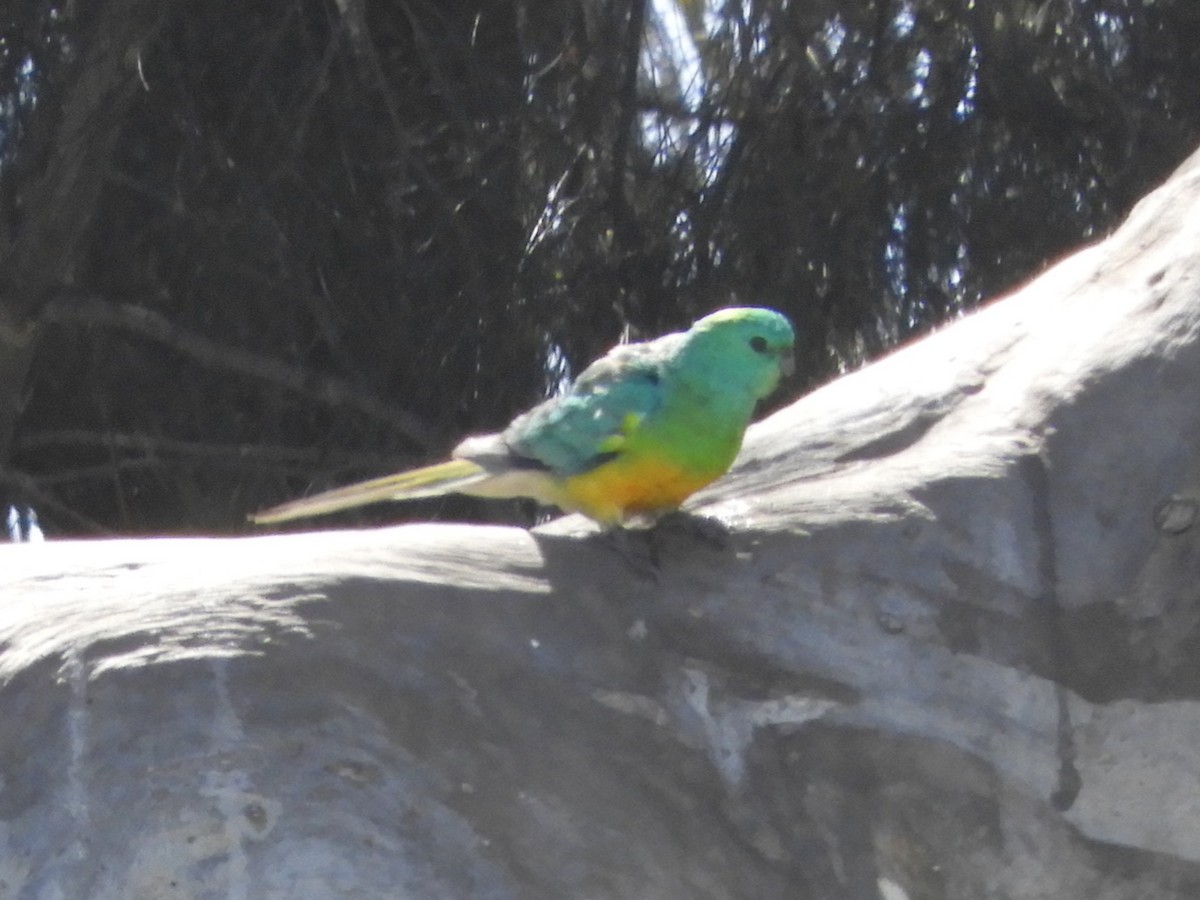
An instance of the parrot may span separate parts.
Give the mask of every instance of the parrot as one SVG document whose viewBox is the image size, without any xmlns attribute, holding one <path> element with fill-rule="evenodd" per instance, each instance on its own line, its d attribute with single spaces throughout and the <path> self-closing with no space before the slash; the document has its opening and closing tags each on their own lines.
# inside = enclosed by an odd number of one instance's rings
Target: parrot
<svg viewBox="0 0 1200 900">
<path fill-rule="evenodd" d="M 733 463 L 758 402 L 773 392 L 782 378 L 794 372 L 794 331 L 788 317 L 761 307 L 727 307 L 700 318 L 688 329 L 643 342 L 619 344 L 582 371 L 566 390 L 518 416 L 501 432 L 467 437 L 452 452 L 450 460 L 357 483 L 285 503 L 250 515 L 251 522 L 264 524 L 329 513 L 386 500 L 402 500 L 456 493 L 488 498 L 531 498 L 541 504 L 583 514 L 606 528 L 617 528 L 674 512 L 692 494 L 723 475 Z"/>
</svg>

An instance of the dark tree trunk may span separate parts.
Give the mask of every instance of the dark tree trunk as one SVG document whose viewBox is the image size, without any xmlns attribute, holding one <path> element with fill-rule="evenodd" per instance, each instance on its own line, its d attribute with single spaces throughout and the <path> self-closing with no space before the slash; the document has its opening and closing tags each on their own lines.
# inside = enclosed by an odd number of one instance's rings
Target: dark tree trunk
<svg viewBox="0 0 1200 900">
<path fill-rule="evenodd" d="M 98 199 L 108 175 L 115 145 L 126 122 L 126 111 L 141 85 L 138 73 L 140 49 L 171 5 L 150 0 L 110 0 L 81 13 L 92 20 L 76 29 L 81 42 L 76 63 L 65 72 L 46 73 L 39 82 L 42 93 L 14 163 L 15 171 L 6 176 L 14 187 L 7 196 L 5 237 L 0 254 L 0 468 L 10 457 L 14 430 L 25 401 L 26 381 L 36 345 L 40 312 L 60 288 L 74 284 L 76 268 L 85 264 Z"/>
</svg>

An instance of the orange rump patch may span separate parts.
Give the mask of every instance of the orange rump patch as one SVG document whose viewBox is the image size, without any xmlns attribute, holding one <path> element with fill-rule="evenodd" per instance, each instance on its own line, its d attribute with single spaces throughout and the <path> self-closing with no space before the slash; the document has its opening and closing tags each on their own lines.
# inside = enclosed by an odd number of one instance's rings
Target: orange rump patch
<svg viewBox="0 0 1200 900">
<path fill-rule="evenodd" d="M 685 472 L 675 464 L 641 459 L 618 458 L 585 473 L 568 479 L 565 484 L 566 494 L 578 510 L 599 521 L 616 523 L 628 516 L 674 510 L 689 496 L 715 479 L 719 474 Z"/>
</svg>

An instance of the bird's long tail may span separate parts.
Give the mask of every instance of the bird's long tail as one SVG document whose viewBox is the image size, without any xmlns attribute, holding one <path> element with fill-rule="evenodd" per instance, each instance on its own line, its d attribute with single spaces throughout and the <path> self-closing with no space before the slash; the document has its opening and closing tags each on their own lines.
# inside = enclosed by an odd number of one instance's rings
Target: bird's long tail
<svg viewBox="0 0 1200 900">
<path fill-rule="evenodd" d="M 280 522 L 303 517 L 320 515 L 381 501 L 436 496 L 461 490 L 489 477 L 489 473 L 476 463 L 463 459 L 453 459 L 446 462 L 361 482 L 292 501 L 249 515 L 248 520 L 260 524 Z"/>
</svg>

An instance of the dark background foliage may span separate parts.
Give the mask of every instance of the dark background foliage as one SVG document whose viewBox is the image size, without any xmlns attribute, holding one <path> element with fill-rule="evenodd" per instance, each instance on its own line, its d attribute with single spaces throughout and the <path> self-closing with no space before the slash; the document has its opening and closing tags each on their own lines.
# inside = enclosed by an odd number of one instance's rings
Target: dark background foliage
<svg viewBox="0 0 1200 900">
<path fill-rule="evenodd" d="M 497 428 L 620 338 L 655 336 L 730 301 L 774 306 L 792 315 L 801 336 L 800 374 L 777 403 L 993 296 L 1114 223 L 1196 145 L 1200 125 L 1200 7 L 1192 0 L 852 0 L 553 0 L 260 0 L 238 4 L 116 0 L 88 4 L 19 0 L 0 13 L 0 499 L 34 505 L 52 533 L 237 530 L 246 511 L 290 496 L 440 456 L 465 432 Z M 528 510 L 455 499 L 358 516 L 528 516 Z"/>
</svg>

